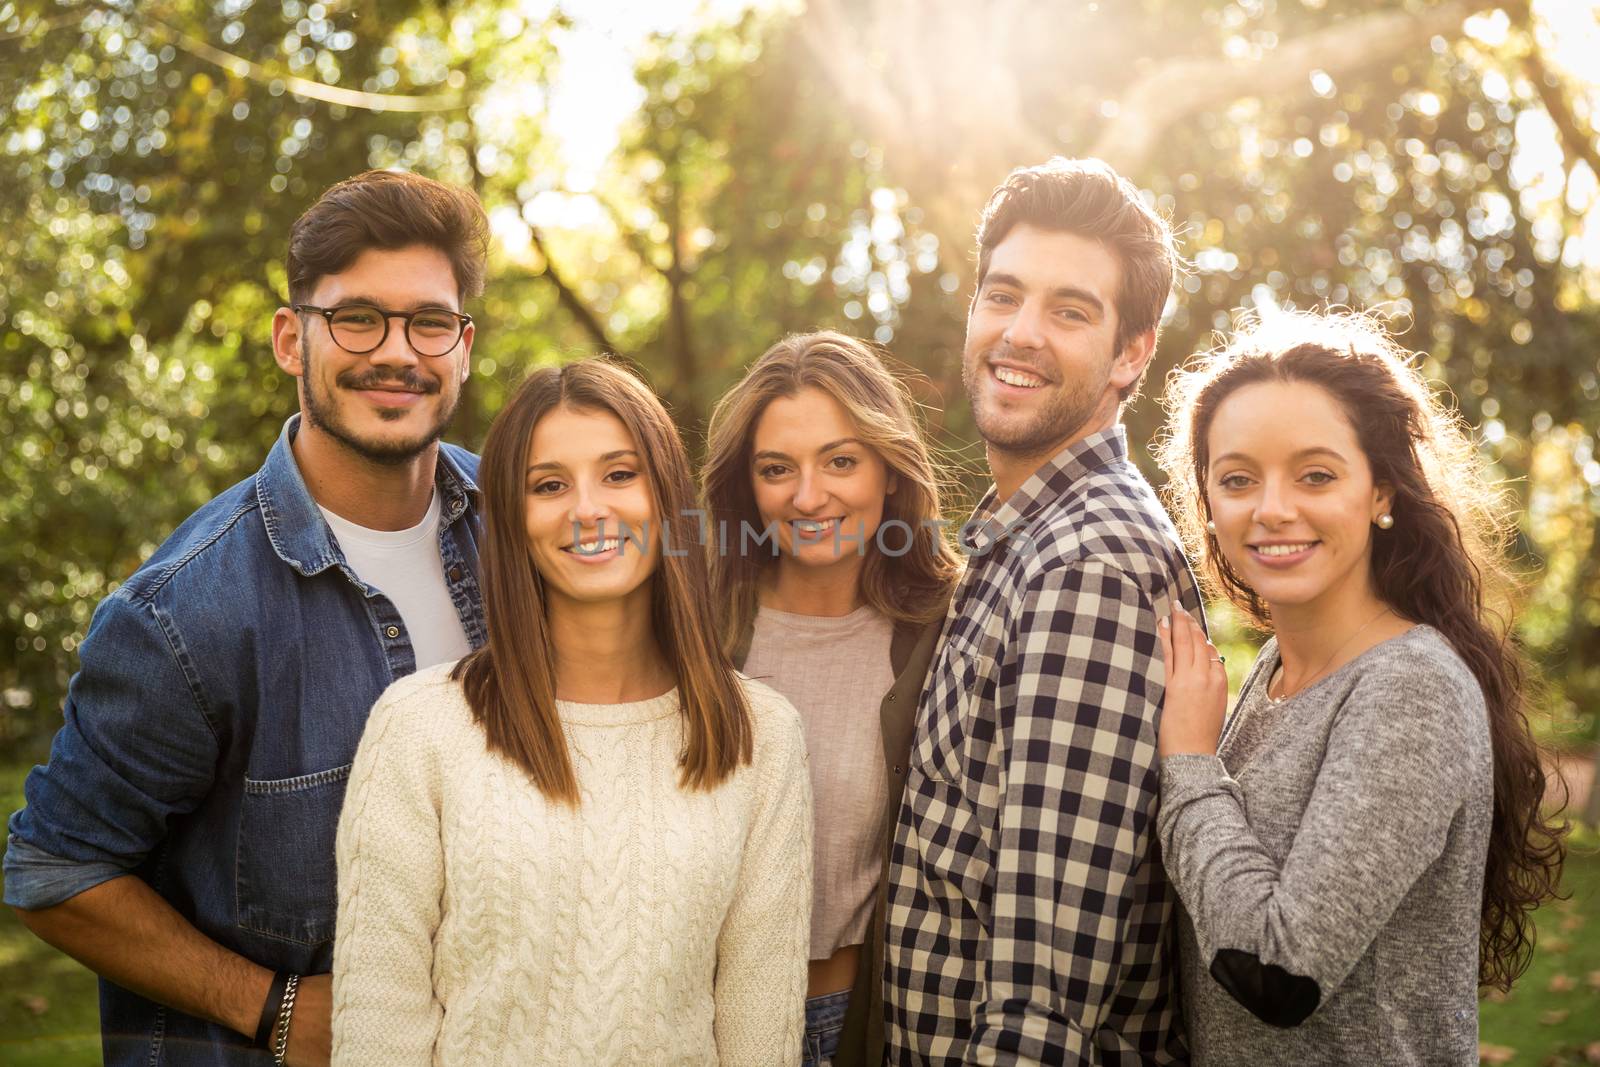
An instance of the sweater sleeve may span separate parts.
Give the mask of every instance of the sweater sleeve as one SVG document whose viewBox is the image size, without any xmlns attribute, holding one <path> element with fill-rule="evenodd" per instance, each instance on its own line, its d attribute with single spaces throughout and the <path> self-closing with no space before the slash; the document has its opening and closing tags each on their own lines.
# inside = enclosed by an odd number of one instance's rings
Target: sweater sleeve
<svg viewBox="0 0 1600 1067">
<path fill-rule="evenodd" d="M 1261 844 L 1250 825 L 1239 786 L 1214 756 L 1174 755 L 1162 760 L 1159 832 L 1166 867 L 1194 923 L 1203 963 L 1236 1000 L 1270 1025 L 1295 1026 L 1311 1015 L 1342 983 L 1425 870 L 1442 854 L 1453 819 L 1464 801 L 1469 749 L 1467 715 L 1483 706 L 1463 701 L 1460 680 L 1419 659 L 1386 664 L 1359 679 L 1335 714 L 1309 800 L 1287 857 L 1280 865 Z"/>
<path fill-rule="evenodd" d="M 431 1065 L 443 1013 L 435 997 L 432 979 L 434 935 L 440 921 L 444 868 L 440 833 L 441 769 L 436 740 L 423 728 L 429 720 L 419 692 L 397 694 L 393 687 L 373 708 L 355 759 L 337 835 L 338 901 L 333 976 L 333 1062 L 343 1065 Z"/>
<path fill-rule="evenodd" d="M 758 720 L 753 772 L 756 776 L 753 815 L 744 847 L 734 898 L 719 933 L 714 1025 L 718 1059 L 726 1067 L 799 1063 L 803 1038 L 812 878 L 812 801 L 807 756 L 798 713 L 781 696 L 751 693 L 752 717 Z"/>
</svg>

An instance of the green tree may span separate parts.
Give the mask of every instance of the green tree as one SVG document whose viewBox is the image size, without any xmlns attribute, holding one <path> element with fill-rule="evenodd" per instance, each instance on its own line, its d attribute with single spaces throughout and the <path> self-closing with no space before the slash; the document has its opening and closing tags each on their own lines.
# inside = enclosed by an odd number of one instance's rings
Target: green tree
<svg viewBox="0 0 1600 1067">
<path fill-rule="evenodd" d="M 822 83 L 846 106 L 940 239 L 946 263 L 958 270 L 977 206 L 1007 168 L 1054 154 L 1103 156 L 1132 178 L 1175 218 L 1192 267 L 1167 324 L 1150 392 L 1175 360 L 1208 344 L 1240 308 L 1337 304 L 1384 309 L 1407 345 L 1427 354 L 1426 369 L 1452 392 L 1528 508 L 1524 525 L 1534 592 L 1522 634 L 1564 693 L 1565 710 L 1587 712 L 1591 734 L 1600 700 L 1600 501 L 1593 426 L 1600 425 L 1595 256 L 1585 251 L 1586 217 L 1599 201 L 1600 152 L 1586 118 L 1600 105 L 1593 83 L 1554 60 L 1558 16 L 1563 35 L 1594 27 L 1570 6 L 1478 2 L 1325 4 L 1323 0 L 1059 5 L 811 1 L 795 25 Z M 1136 438 L 1154 433 L 1161 414 L 1148 398 L 1131 415 Z"/>
<path fill-rule="evenodd" d="M 0 433 L 11 443 L 0 462 L 7 493 L 0 500 L 0 569 L 12 594 L 0 619 L 1 738 L 53 728 L 75 648 L 97 603 L 197 505 L 256 468 L 294 402 L 292 383 L 273 365 L 265 327 L 286 293 L 281 261 L 290 223 L 321 188 L 369 166 L 398 162 L 460 176 L 466 169 L 461 136 L 444 152 L 441 133 L 464 132 L 465 101 L 449 47 L 492 53 L 478 41 L 454 42 L 442 14 L 423 4 L 271 4 L 223 0 L 212 5 L 0 4 L 0 307 Z"/>
<path fill-rule="evenodd" d="M 1543 8 L 1514 3 L 1252 0 L 1061 5 L 811 1 L 803 11 L 761 10 L 651 38 L 636 68 L 644 102 L 594 185 L 566 188 L 561 147 L 545 126 L 572 19 L 558 9 L 535 20 L 510 1 L 451 5 L 229 0 L 151 4 L 0 2 L 0 235 L 7 283 L 0 295 L 0 426 L 10 438 L 0 570 L 16 591 L 0 623 L 0 645 L 17 653 L 0 671 L 11 731 L 50 723 L 91 606 L 197 503 L 254 468 L 294 398 L 266 350 L 265 321 L 282 296 L 281 247 L 290 220 L 324 185 L 368 166 L 402 166 L 475 186 L 498 235 L 459 438 L 470 445 L 529 366 L 600 350 L 636 361 L 672 404 L 693 445 L 716 398 L 749 360 L 785 332 L 831 326 L 880 340 L 908 367 L 933 425 L 969 484 L 982 480 L 958 374 L 973 222 L 989 189 L 1011 167 L 1056 153 L 1105 155 L 1173 216 L 1193 265 L 1173 303 L 1149 388 L 1130 416 L 1137 439 L 1155 432 L 1160 375 L 1246 307 L 1335 303 L 1383 307 L 1459 402 L 1523 500 L 1537 584 L 1523 633 L 1577 711 L 1600 697 L 1600 538 L 1596 538 L 1597 283 L 1583 220 L 1597 199 L 1594 85 L 1563 64 Z"/>
</svg>

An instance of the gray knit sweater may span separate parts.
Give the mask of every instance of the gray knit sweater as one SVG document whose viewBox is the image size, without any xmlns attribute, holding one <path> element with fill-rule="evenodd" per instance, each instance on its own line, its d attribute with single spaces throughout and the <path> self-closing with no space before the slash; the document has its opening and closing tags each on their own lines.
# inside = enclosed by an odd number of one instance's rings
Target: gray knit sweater
<svg viewBox="0 0 1600 1067">
<path fill-rule="evenodd" d="M 1473 674 L 1442 635 L 1424 625 L 1368 650 L 1332 675 L 1278 704 L 1266 700 L 1265 688 L 1279 661 L 1275 639 L 1263 647 L 1223 733 L 1217 756 L 1175 755 L 1162 760 L 1158 830 L 1165 865 L 1181 897 L 1184 1010 L 1195 1064 L 1476 1064 L 1478 951 L 1483 878 L 1492 811 L 1492 770 L 1486 704 Z"/>
</svg>

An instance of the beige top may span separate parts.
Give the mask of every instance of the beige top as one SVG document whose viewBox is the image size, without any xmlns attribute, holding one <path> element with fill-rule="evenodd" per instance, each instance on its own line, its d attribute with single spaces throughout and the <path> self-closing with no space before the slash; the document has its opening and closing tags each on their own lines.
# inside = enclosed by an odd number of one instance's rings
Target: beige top
<svg viewBox="0 0 1600 1067">
<path fill-rule="evenodd" d="M 879 708 L 894 679 L 891 657 L 893 622 L 868 605 L 842 617 L 807 616 L 760 608 L 743 672 L 767 683 L 790 700 L 800 712 L 808 751 L 815 818 L 810 958 L 827 959 L 841 947 L 864 943 L 868 934 L 874 899 L 883 868 L 884 813 L 889 795 Z"/>
<path fill-rule="evenodd" d="M 787 701 L 764 685 L 745 682 L 754 728 L 754 760 L 709 792 L 680 788 L 678 761 L 685 733 L 675 690 L 649 701 L 612 705 L 557 703 L 582 798 L 576 809 L 549 802 L 519 767 L 490 752 L 458 685 L 441 665 L 391 685 L 372 712 L 350 775 L 337 843 L 339 898 L 333 974 L 333 1063 L 379 1067 L 547 1064 L 757 1066 L 799 1063 L 804 1021 L 811 818 L 805 755 L 799 718 Z"/>
</svg>

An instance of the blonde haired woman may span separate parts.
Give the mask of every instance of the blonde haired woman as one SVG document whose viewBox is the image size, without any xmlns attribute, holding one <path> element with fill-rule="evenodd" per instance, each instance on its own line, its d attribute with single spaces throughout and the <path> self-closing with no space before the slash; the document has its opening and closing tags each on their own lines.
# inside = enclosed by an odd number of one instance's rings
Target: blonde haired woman
<svg viewBox="0 0 1600 1067">
<path fill-rule="evenodd" d="M 836 332 L 787 337 L 769 349 L 719 402 L 712 418 L 702 493 L 714 528 L 712 577 L 725 645 L 745 673 L 770 684 L 799 707 L 806 734 L 817 816 L 805 1058 L 807 1066 L 881 1061 L 881 880 L 913 728 L 913 716 L 959 564 L 942 535 L 939 482 L 909 396 L 870 346 Z"/>
<path fill-rule="evenodd" d="M 716 641 L 704 559 L 691 542 L 693 486 L 683 445 L 660 402 L 644 384 L 612 362 L 592 360 L 534 372 L 490 429 L 480 471 L 485 521 L 481 561 L 487 643 L 457 665 L 423 671 L 392 686 L 374 707 L 352 770 L 337 841 L 339 900 L 334 961 L 333 1058 L 340 1064 L 743 1064 L 762 1067 L 799 1061 L 802 1034 L 811 852 L 810 789 L 800 724 L 791 705 L 767 687 L 740 679 Z"/>
</svg>

